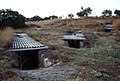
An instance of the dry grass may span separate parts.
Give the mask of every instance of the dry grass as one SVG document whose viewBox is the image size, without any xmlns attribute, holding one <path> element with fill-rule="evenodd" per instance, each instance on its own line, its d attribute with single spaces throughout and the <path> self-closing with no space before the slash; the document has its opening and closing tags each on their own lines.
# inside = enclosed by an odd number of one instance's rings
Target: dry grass
<svg viewBox="0 0 120 81">
<path fill-rule="evenodd" d="M 12 27 L 8 27 L 4 30 L 0 30 L 0 46 L 2 47 L 7 46 L 7 45 L 10 41 L 12 37 L 13 31 L 14 33 L 14 29 L 10 28 Z"/>
<path fill-rule="evenodd" d="M 5 46 L 10 40 L 13 32 L 20 31 L 25 32 L 35 39 L 35 40 L 39 41 L 39 42 L 49 46 L 48 53 L 49 51 L 49 57 L 53 60 L 58 60 L 59 62 L 69 66 L 69 65 L 78 66 L 77 68 L 80 70 L 78 73 L 81 72 L 81 76 L 79 77 L 76 72 L 75 78 L 72 78 L 65 81 L 100 81 L 98 80 L 93 80 L 89 79 L 90 78 L 90 75 L 88 79 L 87 74 L 88 75 L 90 74 L 86 71 L 92 69 L 98 70 L 102 70 L 106 69 L 106 72 L 110 73 L 113 75 L 118 75 L 118 72 L 117 72 L 119 68 L 118 64 L 119 64 L 119 58 L 115 58 L 118 57 L 119 57 L 119 51 L 118 47 L 114 44 L 108 42 L 108 43 L 103 41 L 99 43 L 100 44 L 95 46 L 97 47 L 89 48 L 83 48 L 79 49 L 71 48 L 68 47 L 67 43 L 62 40 L 61 39 L 63 35 L 63 31 L 77 29 L 85 31 L 85 34 L 91 39 L 95 38 L 95 36 L 90 32 L 94 31 L 98 31 L 102 33 L 98 34 L 98 35 L 102 37 L 106 36 L 114 36 L 118 38 L 119 34 L 120 33 L 118 29 L 116 29 L 109 33 L 105 33 L 102 29 L 104 23 L 107 22 L 111 22 L 111 19 L 102 19 L 88 18 L 83 18 L 81 19 L 74 19 L 72 20 L 68 19 L 67 22 L 68 22 L 66 26 L 65 24 L 65 27 L 56 29 L 51 29 L 54 28 L 59 25 L 58 24 L 62 23 L 66 23 L 66 19 L 58 19 L 45 21 L 29 22 L 25 22 L 28 24 L 35 24 L 45 27 L 43 26 L 48 26 L 48 28 L 43 30 L 37 31 L 38 30 L 28 29 L 14 30 L 11 28 L 7 28 L 6 30 L 2 31 L 0 31 L 0 42 L 1 46 Z M 113 23 L 115 26 L 115 28 L 119 28 L 120 26 L 120 19 L 112 19 Z M 17 80 L 21 81 L 25 81 L 27 80 L 22 80 L 19 78 L 13 77 L 7 80 L 13 81 Z M 88 68 L 84 70 L 83 75 L 80 69 L 81 67 L 85 67 Z M 116 66 L 113 65 L 116 64 Z M 103 43 L 103 47 L 102 45 Z M 117 61 L 118 63 L 116 63 Z M 102 81 L 104 81 L 103 79 Z M 107 81 L 109 81 L 108 79 Z M 110 44 L 112 45 L 109 45 Z M 105 45 L 107 46 L 104 46 Z"/>
<path fill-rule="evenodd" d="M 76 75 L 74 75 L 79 77 L 74 79 L 74 78 L 67 80 L 68 81 L 100 81 L 96 79 L 95 80 L 93 76 L 92 78 L 90 75 L 91 74 L 86 71 L 90 71 L 90 69 L 102 70 L 107 69 L 106 71 L 109 73 L 109 72 L 113 75 L 118 75 L 118 70 L 113 70 L 114 68 L 118 68 L 118 64 L 116 63 L 116 66 L 112 67 L 114 64 L 114 62 L 116 62 L 120 61 L 118 60 L 120 59 L 115 57 L 119 57 L 119 51 L 117 46 L 113 46 L 116 44 L 113 44 L 108 42 L 108 44 L 112 44 L 110 46 L 105 44 L 107 44 L 107 42 L 103 41 L 104 42 L 100 42 L 100 48 L 97 47 L 99 47 L 98 45 L 95 47 L 91 48 L 87 48 L 79 49 L 69 48 L 67 44 L 63 41 L 62 42 L 61 38 L 63 34 L 63 31 L 68 30 L 72 30 L 77 29 L 85 31 L 85 34 L 91 39 L 93 38 L 91 37 L 92 35 L 94 39 L 95 37 L 96 36 L 89 32 L 97 31 L 100 32 L 99 36 L 102 37 L 113 36 L 114 38 L 115 34 L 118 39 L 117 35 L 119 34 L 119 31 L 116 27 L 119 26 L 119 21 L 120 19 L 112 19 L 108 18 L 104 19 L 93 19 L 89 18 L 91 19 L 74 19 L 72 20 L 68 19 L 67 21 L 68 23 L 63 28 L 53 29 L 52 28 L 56 28 L 61 22 L 61 24 L 66 22 L 66 20 L 64 19 L 59 22 L 57 21 L 52 21 L 54 22 L 46 21 L 48 22 L 44 25 L 46 26 L 50 26 L 53 27 L 49 30 L 48 29 L 40 31 L 35 32 L 31 34 L 29 31 L 29 33 L 33 38 L 44 44 L 49 46 L 49 55 L 51 59 L 58 60 L 63 63 L 67 65 L 72 64 L 73 64 L 73 67 L 77 65 L 78 65 L 79 68 L 82 67 L 82 66 L 87 68 L 87 70 L 84 70 L 83 75 L 81 71 L 81 77 L 78 76 L 76 72 Z M 110 22 L 112 21 L 115 26 L 115 30 L 109 33 L 105 33 L 103 30 L 103 26 L 106 22 Z M 102 44 L 105 45 L 107 46 L 102 46 Z M 88 78 L 87 75 L 89 75 L 90 76 Z M 109 81 L 111 80 L 107 80 L 105 81 Z M 39 23 L 38 23 L 39 25 L 41 24 Z M 114 32 L 114 36 L 113 34 Z M 112 78 L 111 76 L 110 78 Z"/>
<path fill-rule="evenodd" d="M 65 24 L 66 24 L 64 28 L 61 29 L 63 30 L 67 30 L 78 29 L 90 31 L 98 31 L 103 32 L 103 25 L 107 22 L 112 22 L 115 27 L 114 26 L 115 30 L 113 31 L 117 31 L 120 30 L 120 18 L 115 19 L 117 18 L 96 18 L 88 17 L 90 18 L 83 17 L 85 18 L 73 19 L 57 19 L 44 21 L 40 21 L 30 22 L 25 22 L 28 24 L 35 24 L 45 27 L 49 27 L 45 29 L 48 29 L 55 28 L 60 25 Z"/>
<path fill-rule="evenodd" d="M 0 47 L 3 47 L 1 48 L 6 47 L 9 45 L 9 44 L 13 35 L 13 33 L 18 32 L 25 32 L 23 30 L 19 29 L 16 30 L 11 27 L 7 27 L 3 30 L 0 30 Z"/>
<path fill-rule="evenodd" d="M 30 24 L 36 24 L 42 26 L 43 26 L 56 22 L 63 20 L 61 19 L 54 19 L 52 20 L 40 21 L 31 21 L 33 22 L 29 21 L 31 22 L 27 22 L 25 23 L 29 25 Z"/>
</svg>

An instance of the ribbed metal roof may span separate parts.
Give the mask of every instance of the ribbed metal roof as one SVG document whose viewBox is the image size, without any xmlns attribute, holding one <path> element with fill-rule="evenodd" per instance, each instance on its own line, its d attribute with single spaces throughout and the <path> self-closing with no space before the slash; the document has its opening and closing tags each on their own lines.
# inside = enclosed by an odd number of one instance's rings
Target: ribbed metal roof
<svg viewBox="0 0 120 81">
<path fill-rule="evenodd" d="M 77 35 L 64 35 L 63 38 L 63 40 L 85 40 L 87 39 L 83 36 Z"/>
<path fill-rule="evenodd" d="M 7 51 L 17 51 L 30 50 L 42 49 L 46 49 L 49 47 L 47 46 L 46 46 L 36 41 L 32 38 L 30 37 L 25 33 L 15 33 L 11 42 L 10 49 Z"/>
<path fill-rule="evenodd" d="M 70 34 L 66 34 L 63 36 L 63 40 L 86 40 L 85 36 L 83 35 L 81 31 L 77 31 L 76 33 Z"/>
<path fill-rule="evenodd" d="M 104 29 L 113 29 L 113 25 L 111 24 L 106 24 L 104 27 Z"/>
</svg>

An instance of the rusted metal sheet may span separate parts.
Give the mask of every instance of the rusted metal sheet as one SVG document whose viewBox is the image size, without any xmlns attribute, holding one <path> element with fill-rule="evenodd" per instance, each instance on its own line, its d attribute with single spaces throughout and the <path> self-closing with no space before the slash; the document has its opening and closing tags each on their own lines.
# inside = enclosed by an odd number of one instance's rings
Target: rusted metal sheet
<svg viewBox="0 0 120 81">
<path fill-rule="evenodd" d="M 7 51 L 18 51 L 31 50 L 42 49 L 46 49 L 49 47 L 47 46 L 46 46 L 36 41 L 32 38 L 30 37 L 25 33 L 15 33 L 11 42 L 10 49 Z"/>
</svg>

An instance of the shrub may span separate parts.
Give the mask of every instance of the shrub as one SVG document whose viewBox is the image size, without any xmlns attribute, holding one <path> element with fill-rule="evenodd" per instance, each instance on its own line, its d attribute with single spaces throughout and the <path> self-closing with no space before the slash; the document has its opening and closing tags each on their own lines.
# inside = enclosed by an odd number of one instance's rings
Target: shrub
<svg viewBox="0 0 120 81">
<path fill-rule="evenodd" d="M 21 28 L 25 27 L 25 17 L 17 12 L 18 11 L 12 11 L 11 9 L 7 9 L 3 10 L 4 9 L 0 10 L 0 29 L 4 29 L 6 26 L 10 26 L 16 29 L 17 28 Z"/>
</svg>

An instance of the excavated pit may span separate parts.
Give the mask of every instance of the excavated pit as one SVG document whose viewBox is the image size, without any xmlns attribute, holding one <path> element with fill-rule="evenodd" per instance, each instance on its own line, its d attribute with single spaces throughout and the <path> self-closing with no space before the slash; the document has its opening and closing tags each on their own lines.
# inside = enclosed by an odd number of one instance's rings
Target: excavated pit
<svg viewBox="0 0 120 81">
<path fill-rule="evenodd" d="M 19 52 L 18 56 L 19 55 L 18 61 L 19 59 L 19 69 L 26 70 L 31 70 L 39 68 L 40 63 L 39 59 L 39 55 L 37 50 L 31 50 L 33 51 L 28 50 L 30 51 L 25 51 Z"/>
</svg>

